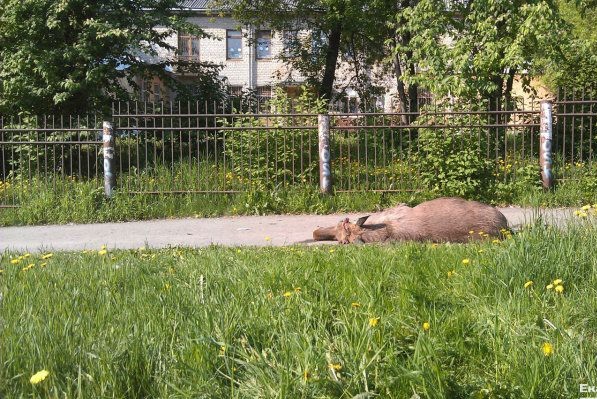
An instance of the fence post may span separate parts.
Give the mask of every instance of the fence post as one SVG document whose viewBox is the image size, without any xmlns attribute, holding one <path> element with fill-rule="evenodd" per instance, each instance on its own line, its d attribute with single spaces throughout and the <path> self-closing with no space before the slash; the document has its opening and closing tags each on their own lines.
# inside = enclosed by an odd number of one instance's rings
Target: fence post
<svg viewBox="0 0 597 399">
<path fill-rule="evenodd" d="M 540 125 L 540 163 L 542 182 L 544 188 L 549 189 L 553 187 L 553 182 L 554 180 L 552 170 L 553 159 L 552 156 L 553 123 L 552 116 L 552 102 L 549 100 L 544 100 L 541 102 Z"/>
<path fill-rule="evenodd" d="M 318 121 L 319 155 L 320 188 L 320 192 L 327 194 L 331 194 L 332 192 L 331 159 L 330 150 L 330 116 L 326 114 L 318 114 Z"/>
<path fill-rule="evenodd" d="M 105 121 L 103 123 L 103 146 L 104 168 L 104 188 L 106 197 L 110 198 L 112 196 L 116 183 L 116 177 L 114 169 L 115 139 L 113 125 L 111 122 Z"/>
</svg>

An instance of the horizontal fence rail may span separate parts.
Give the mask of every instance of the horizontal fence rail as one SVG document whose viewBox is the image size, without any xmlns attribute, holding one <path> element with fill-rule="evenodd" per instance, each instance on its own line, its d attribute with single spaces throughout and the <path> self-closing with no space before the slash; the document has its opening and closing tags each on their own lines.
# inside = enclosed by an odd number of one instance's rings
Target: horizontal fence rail
<svg viewBox="0 0 597 399">
<path fill-rule="evenodd" d="M 539 174 L 540 108 L 537 102 L 511 104 L 493 110 L 476 103 L 465 108 L 427 102 L 416 112 L 389 112 L 346 104 L 334 104 L 327 110 L 289 105 L 281 108 L 263 101 L 256 106 L 237 107 L 211 102 L 154 104 L 150 103 L 115 103 L 110 116 L 13 118 L 0 118 L 0 207 L 20 206 L 21 199 L 37 187 L 51 187 L 53 191 L 74 193 L 74 183 L 84 183 L 101 192 L 104 169 L 102 122 L 108 119 L 114 126 L 115 147 L 112 170 L 116 176 L 116 193 L 136 195 L 179 194 L 226 194 L 291 187 L 319 188 L 320 182 L 320 115 L 329 119 L 329 168 L 334 192 L 374 191 L 379 192 L 414 192 L 429 189 L 431 179 L 441 179 L 434 166 L 435 159 L 449 165 L 453 157 L 470 157 L 476 162 L 483 162 L 494 182 L 511 182 L 520 174 Z M 559 182 L 583 178 L 593 166 L 595 109 L 597 101 L 574 93 L 561 93 L 553 103 L 553 173 Z"/>
<path fill-rule="evenodd" d="M 55 193 L 63 192 L 64 186 L 74 182 L 99 180 L 103 172 L 101 157 L 101 120 L 96 117 L 83 117 L 79 116 L 61 117 L 45 116 L 47 117 L 15 118 L 0 117 L 0 207 L 17 207 L 23 196 L 35 196 L 37 192 L 48 190 Z"/>
</svg>

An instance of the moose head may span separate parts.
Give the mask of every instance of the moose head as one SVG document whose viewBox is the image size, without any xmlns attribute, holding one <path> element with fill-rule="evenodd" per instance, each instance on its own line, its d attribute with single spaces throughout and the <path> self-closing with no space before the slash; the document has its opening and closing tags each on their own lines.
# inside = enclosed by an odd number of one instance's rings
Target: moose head
<svg viewBox="0 0 597 399">
<path fill-rule="evenodd" d="M 359 218 L 355 223 L 351 223 L 347 217 L 335 226 L 317 229 L 313 233 L 314 240 L 321 241 L 325 240 L 332 241 L 337 241 L 342 244 L 346 244 L 355 242 L 357 243 L 362 242 L 361 236 L 367 229 L 363 225 L 369 217 L 369 215 Z"/>
</svg>

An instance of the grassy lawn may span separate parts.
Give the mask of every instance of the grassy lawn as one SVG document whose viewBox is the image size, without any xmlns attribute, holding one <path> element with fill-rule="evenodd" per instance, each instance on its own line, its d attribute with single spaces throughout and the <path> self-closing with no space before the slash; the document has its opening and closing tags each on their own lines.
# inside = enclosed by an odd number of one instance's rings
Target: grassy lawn
<svg viewBox="0 0 597 399">
<path fill-rule="evenodd" d="M 0 397 L 212 398 L 411 398 L 415 393 L 424 398 L 579 398 L 579 384 L 597 385 L 597 252 L 597 229 L 587 222 L 564 232 L 538 227 L 530 228 L 503 242 L 460 245 L 409 244 L 378 246 L 183 249 L 119 251 L 100 250 L 74 253 L 56 253 L 42 259 L 42 254 L 3 254 L 0 263 Z M 49 372 L 46 379 L 32 385 L 30 377 L 43 369 Z"/>
</svg>

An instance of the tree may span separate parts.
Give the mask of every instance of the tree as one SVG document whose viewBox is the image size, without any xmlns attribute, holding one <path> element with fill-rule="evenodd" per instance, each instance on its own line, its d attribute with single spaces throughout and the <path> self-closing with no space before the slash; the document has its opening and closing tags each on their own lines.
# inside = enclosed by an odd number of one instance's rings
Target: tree
<svg viewBox="0 0 597 399">
<path fill-rule="evenodd" d="M 387 57 L 391 50 L 386 44 L 386 40 L 392 32 L 387 22 L 394 18 L 393 13 L 395 1 L 385 0 L 298 0 L 294 1 L 282 0 L 244 0 L 234 1 L 220 0 L 217 4 L 219 8 L 230 10 L 235 18 L 242 23 L 258 27 L 265 26 L 277 31 L 295 32 L 299 29 L 305 33 L 305 37 L 295 36 L 286 38 L 287 51 L 281 58 L 304 76 L 309 84 L 315 87 L 319 96 L 329 101 L 333 99 L 335 78 L 341 57 L 349 64 L 356 79 L 348 84 L 359 87 L 361 96 L 363 91 L 373 89 L 368 72 L 371 66 Z"/>
<path fill-rule="evenodd" d="M 453 96 L 461 98 L 483 98 L 489 100 L 491 108 L 499 106 L 501 97 L 510 98 L 515 77 L 521 75 L 523 86 L 528 86 L 533 72 L 533 61 L 542 53 L 552 51 L 559 42 L 559 33 L 563 24 L 555 4 L 550 0 L 516 0 L 512 1 L 470 0 L 447 2 L 440 0 L 421 0 L 413 7 L 408 8 L 405 12 L 408 29 L 413 35 L 408 46 L 418 67 L 418 72 L 408 78 L 426 87 L 439 96 Z"/>
<path fill-rule="evenodd" d="M 122 82 L 128 82 L 133 88 L 137 88 L 133 78 L 137 76 L 144 77 L 157 76 L 171 86 L 178 85 L 170 72 L 174 67 L 180 71 L 192 70 L 212 81 L 216 76 L 215 67 L 192 62 L 184 62 L 167 55 L 176 49 L 166 41 L 176 31 L 183 30 L 202 35 L 197 27 L 186 22 L 184 13 L 178 8 L 176 0 L 109 0 L 94 2 L 83 0 L 0 0 L 0 112 L 7 114 L 62 113 L 77 113 L 105 109 L 112 99 L 127 99 L 131 95 L 123 87 Z"/>
<path fill-rule="evenodd" d="M 536 64 L 536 71 L 542 74 L 542 80 L 555 92 L 558 88 L 577 89 L 595 89 L 595 76 L 597 76 L 597 31 L 595 27 L 597 23 L 597 9 L 593 6 L 572 1 L 559 0 L 557 4 L 563 19 L 567 24 L 566 29 L 561 30 L 561 44 L 556 51 L 541 57 Z"/>
</svg>

